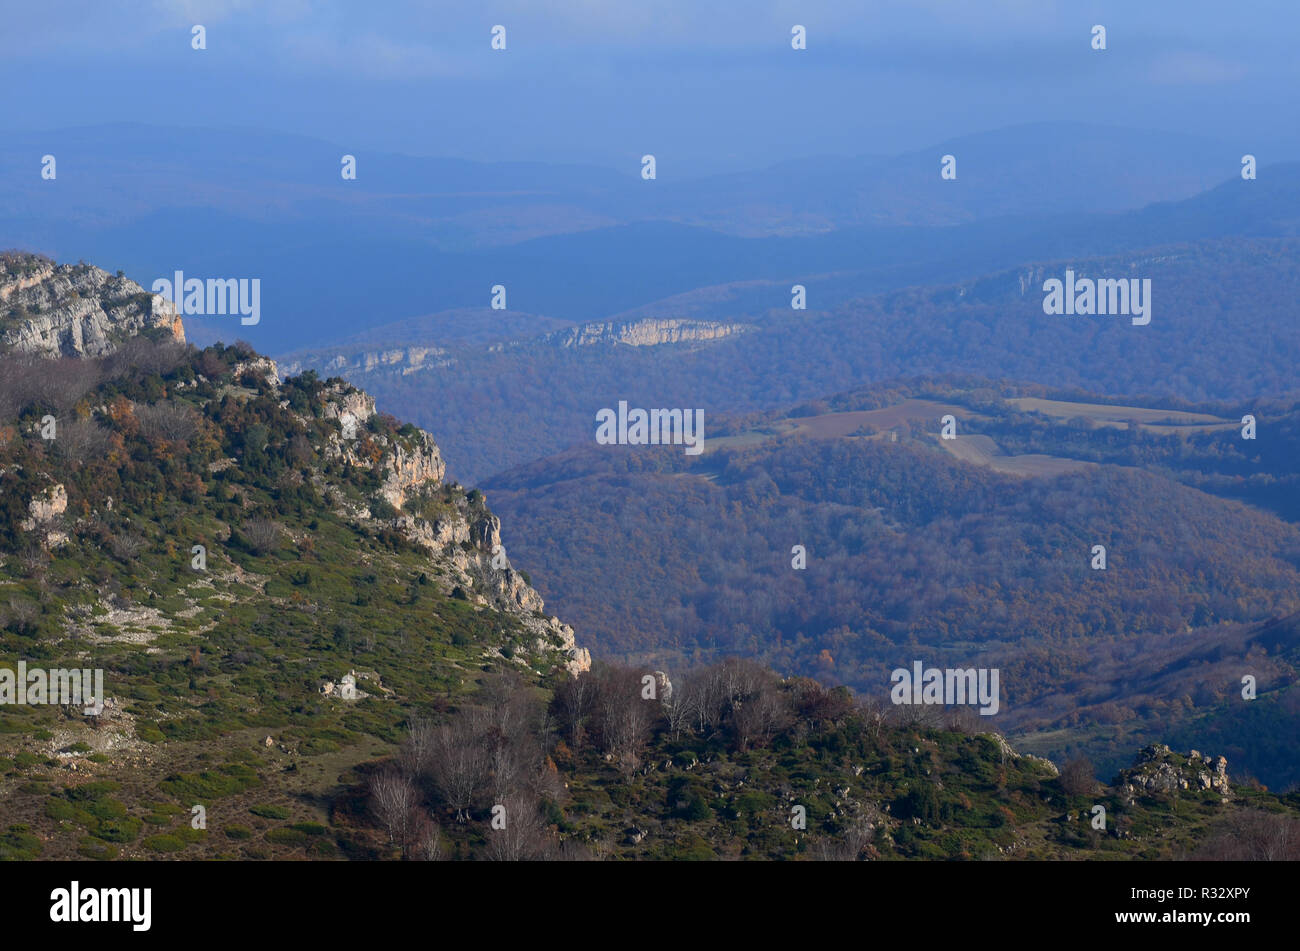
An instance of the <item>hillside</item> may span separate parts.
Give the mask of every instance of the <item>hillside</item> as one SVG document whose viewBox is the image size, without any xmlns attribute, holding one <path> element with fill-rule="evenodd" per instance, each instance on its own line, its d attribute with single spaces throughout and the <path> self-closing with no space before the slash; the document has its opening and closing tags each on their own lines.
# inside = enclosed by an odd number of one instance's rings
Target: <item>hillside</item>
<svg viewBox="0 0 1300 951">
<path fill-rule="evenodd" d="M 270 814 L 316 821 L 350 769 L 388 748 L 413 710 L 439 710 L 473 687 L 485 670 L 521 667 L 539 684 L 590 664 L 570 627 L 543 613 L 541 598 L 505 560 L 499 523 L 478 494 L 446 481 L 439 449 L 428 434 L 375 412 L 372 400 L 348 384 L 307 374 L 280 384 L 274 364 L 241 345 L 196 351 L 172 339 L 172 321 L 153 331 L 108 306 L 109 344 L 101 356 L 51 357 L 23 331 L 0 361 L 0 549 L 0 658 L 6 668 L 102 668 L 106 703 L 101 715 L 87 718 L 71 707 L 7 702 L 0 717 L 0 825 L 39 829 L 42 856 L 143 856 L 186 848 L 190 805 L 207 802 L 229 835 Z M 341 698 L 333 686 L 352 670 L 363 701 Z M 117 294 L 117 283 L 93 271 L 84 284 Z M 239 792 L 239 805 L 219 814 L 213 798 Z M 252 852 L 286 853 L 271 833 Z"/>
<path fill-rule="evenodd" d="M 439 448 L 428 433 L 375 411 L 372 399 L 343 381 L 306 373 L 281 381 L 275 365 L 243 344 L 195 349 L 161 301 L 88 267 L 78 271 L 104 333 L 96 348 L 52 348 L 16 321 L 0 367 L 0 839 L 0 859 L 747 858 L 825 859 L 1277 857 L 1294 853 L 1299 802 L 1231 778 L 1220 755 L 1146 748 L 1103 787 L 1082 759 L 1057 766 L 1014 750 L 968 711 L 881 705 L 743 660 L 667 674 L 597 664 L 504 553 L 500 522 L 481 493 L 448 481 Z M 1275 553 L 1290 542 L 1289 527 L 1256 520 L 1254 557 L 1208 574 L 1252 599 L 1284 600 L 1271 586 L 1289 580 Z M 103 707 L 91 710 L 6 694 L 16 670 L 100 669 Z M 719 450 L 735 456 L 713 480 L 757 489 L 742 451 Z M 920 529 L 931 521 L 915 491 L 895 513 L 896 529 Z M 904 450 L 934 457 L 940 477 L 960 464 L 917 439 Z M 54 296 L 26 320 L 78 308 L 53 282 Z M 969 476 L 962 489 L 998 497 L 995 477 Z M 1274 627 L 1259 641 L 1275 653 L 1289 641 L 1291 627 Z M 48 263 L 10 256 L 11 276 Z M 1235 551 L 1236 535 L 1227 531 L 1203 539 Z M 1185 516 L 1178 493 L 1157 516 Z M 136 302 L 124 311 L 111 304 L 122 289 Z M 755 432 L 737 420 L 734 436 L 743 443 Z M 1097 805 L 1111 818 L 1103 829 L 1092 824 Z M 1150 493 L 1132 499 L 1132 509 L 1155 503 Z"/>
<path fill-rule="evenodd" d="M 506 345 L 446 342 L 435 361 L 371 365 L 343 372 L 385 407 L 439 433 L 451 470 L 468 484 L 480 483 L 492 474 L 591 440 L 593 413 L 624 398 L 630 405 L 703 407 L 707 417 L 785 406 L 878 381 L 944 371 L 1082 389 L 1112 396 L 1143 394 L 1177 401 L 1246 401 L 1297 394 L 1293 369 L 1300 356 L 1300 338 L 1291 315 L 1291 303 L 1300 293 L 1296 240 L 1284 238 L 1206 240 L 1110 256 L 1034 261 L 957 284 L 915 287 L 838 304 L 824 302 L 810 289 L 809 311 L 791 311 L 789 285 L 765 284 L 718 295 L 718 303 L 655 318 L 740 323 L 755 329 L 711 341 L 632 348 L 613 341 L 581 348 L 556 347 L 553 339 L 537 334 Z M 1042 282 L 1069 270 L 1084 275 L 1150 279 L 1154 307 L 1149 325 L 1135 326 L 1126 318 L 1045 315 Z M 294 357 L 302 366 L 336 367 L 325 350 Z M 767 302 L 753 313 L 741 313 L 759 297 Z"/>
<path fill-rule="evenodd" d="M 1150 745 L 1100 784 L 1087 760 L 1073 759 L 1062 766 L 1018 751 L 960 711 L 861 704 L 846 692 L 798 678 L 781 679 L 752 662 L 731 660 L 672 680 L 637 669 L 602 667 L 558 687 L 548 704 L 507 679 L 490 682 L 446 723 L 413 722 L 399 757 L 376 770 L 367 786 L 356 786 L 340 813 L 369 854 L 419 858 L 852 861 L 861 860 L 1279 859 L 1300 857 L 1300 800 L 1232 781 L 1223 757 Z M 377 804 L 378 841 L 362 819 L 368 802 Z M 657 683 L 660 693 L 646 701 L 643 676 Z M 505 828 L 492 832 L 490 816 L 505 816 Z M 418 816 L 396 807 L 417 802 Z"/>
<path fill-rule="evenodd" d="M 1277 404 L 1261 416 L 1256 440 L 1241 440 L 1239 422 L 1194 406 L 1123 406 L 1066 390 L 969 380 L 882 383 L 783 413 L 716 421 L 704 455 L 690 458 L 675 447 L 581 447 L 501 475 L 485 483 L 487 495 L 517 531 L 517 550 L 536 568 L 541 590 L 585 631 L 601 655 L 673 668 L 730 655 L 758 657 L 780 670 L 849 685 L 868 696 L 885 697 L 889 671 L 917 659 L 946 667 L 1000 666 L 1005 705 L 995 720 L 1026 747 L 1058 757 L 1081 749 L 1110 769 L 1120 766 L 1133 746 L 1175 735 L 1196 746 L 1191 722 L 1214 713 L 1219 743 L 1232 743 L 1239 768 L 1282 788 L 1300 780 L 1290 743 L 1285 757 L 1253 747 L 1250 720 L 1278 718 L 1292 737 L 1300 643 L 1294 626 L 1267 628 L 1268 622 L 1300 611 L 1300 532 L 1293 520 L 1298 407 Z M 1238 698 L 1242 673 L 1256 675 L 1262 696 L 1250 714 L 1223 710 Z M 958 437 L 939 439 L 940 418 L 952 414 Z M 1093 568 L 1096 544 L 1106 547 L 1106 569 Z M 796 568 L 794 545 L 806 549 L 806 568 Z"/>
</svg>

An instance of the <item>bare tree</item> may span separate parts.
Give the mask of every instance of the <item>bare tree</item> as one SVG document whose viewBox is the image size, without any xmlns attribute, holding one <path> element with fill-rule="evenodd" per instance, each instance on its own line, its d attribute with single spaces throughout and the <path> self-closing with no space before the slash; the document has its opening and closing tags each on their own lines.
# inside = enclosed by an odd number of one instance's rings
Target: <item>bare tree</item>
<svg viewBox="0 0 1300 951">
<path fill-rule="evenodd" d="M 1060 772 L 1060 784 L 1063 791 L 1070 796 L 1080 796 L 1090 794 L 1096 787 L 1095 771 L 1092 762 L 1085 756 L 1075 756 L 1065 763 Z"/>
<path fill-rule="evenodd" d="M 109 547 L 114 557 L 124 562 L 134 560 L 147 548 L 147 540 L 140 534 L 128 531 L 116 533 L 110 536 L 108 540 Z"/>
<path fill-rule="evenodd" d="M 587 720 L 591 716 L 596 694 L 596 680 L 590 672 L 584 672 L 578 676 L 568 679 L 558 687 L 555 693 L 554 702 L 570 745 L 575 752 L 579 751 L 585 738 Z"/>
<path fill-rule="evenodd" d="M 73 461 L 83 463 L 95 460 L 101 460 L 106 457 L 113 444 L 113 433 L 93 420 L 83 420 L 73 419 L 60 424 L 54 444 L 55 450 Z"/>
<path fill-rule="evenodd" d="M 412 817 L 418 807 L 418 796 L 415 787 L 407 777 L 394 770 L 386 770 L 373 776 L 370 785 L 370 809 L 387 831 L 390 843 L 397 845 L 402 850 L 403 858 L 407 857 L 411 843 Z"/>
<path fill-rule="evenodd" d="M 851 821 L 845 830 L 836 837 L 821 838 L 814 844 L 813 853 L 819 861 L 858 861 L 871 843 L 875 833 L 875 825 L 869 817 L 860 817 Z"/>
<path fill-rule="evenodd" d="M 489 765 L 483 731 L 468 714 L 462 713 L 452 723 L 439 726 L 434 733 L 431 752 L 431 776 L 434 787 L 442 801 L 456 812 L 456 821 L 462 822 L 488 778 Z"/>
<path fill-rule="evenodd" d="M 719 665 L 719 676 L 721 680 L 723 692 L 728 699 L 733 700 L 746 696 L 756 691 L 760 684 L 771 674 L 762 665 L 749 658 L 729 657 Z"/>
<path fill-rule="evenodd" d="M 150 440 L 163 440 L 180 443 L 186 442 L 197 432 L 198 426 L 194 413 L 188 406 L 174 401 L 166 401 L 155 404 L 136 404 L 134 408 L 143 435 Z"/>
<path fill-rule="evenodd" d="M 62 357 L 54 359 L 34 357 L 29 365 L 25 379 L 28 401 L 59 415 L 68 413 L 89 392 L 101 381 L 101 369 L 93 362 L 77 358 Z"/>
<path fill-rule="evenodd" d="M 1289 815 L 1251 809 L 1236 813 L 1191 856 L 1196 860 L 1223 861 L 1300 861 L 1300 821 Z"/>
<path fill-rule="evenodd" d="M 613 756 L 626 777 L 630 777 L 640 766 L 642 753 L 649 738 L 653 718 L 658 712 L 656 702 L 642 699 L 642 684 L 640 671 L 608 667 L 599 674 L 599 691 L 595 709 L 602 749 Z"/>
<path fill-rule="evenodd" d="M 789 725 L 790 719 L 789 709 L 775 680 L 775 675 L 765 671 L 763 678 L 748 683 L 747 692 L 733 700 L 730 721 L 731 730 L 738 750 L 745 751 L 753 742 L 766 743 L 779 730 Z"/>
<path fill-rule="evenodd" d="M 715 665 L 692 673 L 685 679 L 684 688 L 693 698 L 694 712 L 698 733 L 705 735 L 712 733 L 721 723 L 729 702 L 724 674 L 720 666 Z"/>
<path fill-rule="evenodd" d="M 868 734 L 875 743 L 879 743 L 885 728 L 887 720 L 887 710 L 883 702 L 875 698 L 869 698 L 862 701 L 860 708 L 861 716 Z"/>
<path fill-rule="evenodd" d="M 517 750 L 521 745 L 498 736 L 488 752 L 489 769 L 492 794 L 495 801 L 500 802 L 511 794 L 517 791 L 522 784 L 526 771 Z"/>
<path fill-rule="evenodd" d="M 188 346 L 169 340 L 156 342 L 137 335 L 126 341 L 112 353 L 104 358 L 105 370 L 114 377 L 134 374 L 144 376 L 156 374 L 163 375 L 174 369 L 187 358 Z"/>
<path fill-rule="evenodd" d="M 490 729 L 500 737 L 512 740 L 524 735 L 533 733 L 538 725 L 540 713 L 540 702 L 516 672 L 506 671 L 490 677 L 484 684 L 478 696 L 486 713 Z"/>
<path fill-rule="evenodd" d="M 8 607 L 4 614 L 4 622 L 3 626 L 17 634 L 26 636 L 34 633 L 41 613 L 39 606 L 34 602 L 26 599 L 11 597 L 8 603 Z"/>
<path fill-rule="evenodd" d="M 422 809 L 414 809 L 408 820 L 411 839 L 411 858 L 422 861 L 439 861 L 442 857 L 442 835 L 440 827 L 429 818 Z"/>
<path fill-rule="evenodd" d="M 666 717 L 671 737 L 676 740 L 685 732 L 689 730 L 697 718 L 698 699 L 694 691 L 695 682 L 688 678 L 682 678 L 680 684 L 674 685 L 673 695 L 661 704 Z"/>
<path fill-rule="evenodd" d="M 940 706 L 932 704 L 903 703 L 894 705 L 889 708 L 888 719 L 891 724 L 912 729 L 936 729 L 940 727 L 943 719 L 943 711 Z"/>
<path fill-rule="evenodd" d="M 547 857 L 551 844 L 537 801 L 531 797 L 521 795 L 508 797 L 494 808 L 494 823 L 487 833 L 486 855 L 489 859 L 497 861 L 517 861 L 538 860 Z"/>
<path fill-rule="evenodd" d="M 313 451 L 310 441 L 300 433 L 295 435 L 290 439 L 286 451 L 286 456 L 292 464 L 298 467 L 305 467 L 313 457 Z"/>
<path fill-rule="evenodd" d="M 70 358 L 51 359 L 29 354 L 18 354 L 5 357 L 0 365 L 0 414 L 5 418 L 13 418 L 25 407 L 33 406 L 58 415 L 68 412 L 100 381 L 100 370 L 93 361 Z"/>
<path fill-rule="evenodd" d="M 201 355 L 198 361 L 197 368 L 200 375 L 210 380 L 218 379 L 227 372 L 228 366 L 216 353 L 210 350 L 205 350 Z"/>
<path fill-rule="evenodd" d="M 280 527 L 276 522 L 266 519 L 252 519 L 241 525 L 241 533 L 253 551 L 259 554 L 269 553 L 279 548 L 280 538 Z"/>
<path fill-rule="evenodd" d="M 409 723 L 407 735 L 400 752 L 401 767 L 406 774 L 414 778 L 426 778 L 431 774 L 437 728 L 431 719 L 420 717 L 413 717 Z"/>
<path fill-rule="evenodd" d="M 968 705 L 953 705 L 944 708 L 942 718 L 943 727 L 946 731 L 973 735 L 983 730 L 982 717 L 974 708 Z"/>
<path fill-rule="evenodd" d="M 51 559 L 50 551 L 38 541 L 34 539 L 28 539 L 19 550 L 19 561 L 25 576 L 29 578 L 38 578 L 43 577 Z"/>
</svg>

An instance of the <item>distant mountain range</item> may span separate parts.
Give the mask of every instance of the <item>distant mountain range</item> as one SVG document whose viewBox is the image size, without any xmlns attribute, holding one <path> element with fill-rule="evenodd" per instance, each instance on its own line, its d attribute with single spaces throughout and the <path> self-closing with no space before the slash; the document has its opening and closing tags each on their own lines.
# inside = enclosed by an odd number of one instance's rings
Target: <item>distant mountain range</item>
<svg viewBox="0 0 1300 951">
<path fill-rule="evenodd" d="M 1300 338 L 1292 313 L 1300 293 L 1296 240 L 1288 238 L 1221 238 L 1095 257 L 1043 259 L 955 284 L 911 288 L 802 311 L 790 309 L 788 285 L 752 284 L 701 291 L 647 308 L 645 320 L 723 321 L 755 329 L 714 340 L 634 348 L 613 341 L 576 349 L 559 347 L 554 336 L 519 334 L 506 346 L 449 334 L 435 364 L 421 355 L 419 368 L 401 350 L 431 338 L 394 329 L 382 348 L 364 342 L 285 355 L 285 364 L 343 373 L 375 394 L 381 405 L 439 431 L 452 469 L 469 483 L 592 438 L 595 411 L 625 398 L 634 405 L 701 407 L 707 417 L 817 399 L 870 381 L 945 371 L 1080 387 L 1102 394 L 1148 394 L 1174 400 L 1249 402 L 1295 394 Z M 1043 313 L 1044 279 L 1065 277 L 1066 271 L 1118 279 L 1138 275 L 1152 282 L 1152 318 L 1148 326 L 1133 326 L 1129 318 L 1052 316 Z M 744 307 L 763 295 L 770 299 L 763 309 Z M 1277 204 L 1277 215 L 1288 215 L 1288 204 Z M 484 326 L 495 314 L 481 311 Z"/>
<path fill-rule="evenodd" d="M 180 130 L 127 124 L 8 136 L 0 151 L 0 176 L 13 184 L 0 199 L 0 243 L 122 268 L 145 283 L 179 269 L 198 276 L 261 278 L 266 318 L 256 327 L 233 327 L 218 320 L 190 319 L 190 332 L 198 341 L 239 336 L 276 353 L 342 338 L 377 325 L 452 308 L 485 306 L 493 284 L 506 285 L 513 308 L 571 322 L 596 320 L 695 288 L 746 280 L 810 280 L 837 272 L 854 274 L 848 287 L 824 280 L 813 306 L 826 306 L 849 295 L 972 276 L 1031 257 L 1085 253 L 1257 229 L 1232 217 L 1190 230 L 1159 215 L 1117 226 L 1112 213 L 1189 197 L 1236 176 L 1241 157 L 1214 143 L 1174 135 L 1051 122 L 971 136 L 898 157 L 810 159 L 747 173 L 690 181 L 641 181 L 637 171 L 532 163 L 488 163 L 369 154 L 360 146 L 244 131 Z M 958 158 L 957 181 L 939 179 L 939 158 L 948 153 Z M 357 180 L 342 181 L 339 160 L 346 153 L 358 158 Z M 39 158 L 48 153 L 58 160 L 58 179 L 41 180 Z M 1256 191 L 1274 187 L 1266 164 Z"/>
</svg>

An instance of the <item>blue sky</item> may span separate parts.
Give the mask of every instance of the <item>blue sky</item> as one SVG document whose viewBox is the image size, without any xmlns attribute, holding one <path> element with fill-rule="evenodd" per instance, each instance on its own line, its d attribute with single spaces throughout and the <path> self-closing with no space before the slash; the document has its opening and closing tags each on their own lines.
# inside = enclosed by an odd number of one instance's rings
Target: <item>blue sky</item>
<svg viewBox="0 0 1300 951">
<path fill-rule="evenodd" d="M 1023 122 L 1064 119 L 1207 135 L 1260 155 L 1263 162 L 1300 156 L 1295 45 L 1300 10 L 1294 0 L 1055 2 L 1051 0 L 875 0 L 853 3 L 834 0 L 654 0 L 438 3 L 289 0 L 1 0 L 0 79 L 23 94 L 7 100 L 0 133 L 123 120 L 174 126 L 275 129 L 309 135 L 355 148 L 484 159 L 533 159 L 625 166 L 654 151 L 664 172 L 688 175 L 762 166 L 800 155 L 897 153 L 970 133 Z M 795 22 L 808 27 L 808 50 L 790 50 L 789 29 Z M 497 22 L 507 27 L 508 50 L 491 51 L 488 32 Z M 1090 29 L 1096 22 L 1108 27 L 1108 50 L 1090 50 Z M 206 26 L 208 50 L 190 50 L 190 26 Z"/>
</svg>

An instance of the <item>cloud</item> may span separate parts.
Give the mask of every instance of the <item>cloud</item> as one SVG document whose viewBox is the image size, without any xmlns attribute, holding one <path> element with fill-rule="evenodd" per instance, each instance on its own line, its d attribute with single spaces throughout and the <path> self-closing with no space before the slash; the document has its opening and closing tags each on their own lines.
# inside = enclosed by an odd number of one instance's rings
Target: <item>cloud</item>
<svg viewBox="0 0 1300 951">
<path fill-rule="evenodd" d="M 1179 51 L 1158 55 L 1148 70 L 1148 78 L 1151 82 L 1164 85 L 1181 85 L 1216 84 L 1240 81 L 1246 77 L 1247 69 L 1243 64 L 1199 52 Z"/>
<path fill-rule="evenodd" d="M 282 50 L 296 70 L 373 80 L 415 80 L 439 78 L 471 78 L 482 67 L 482 58 L 452 51 L 436 49 L 429 45 L 399 42 L 374 32 L 339 37 L 328 33 L 291 31 L 282 39 Z"/>
</svg>

